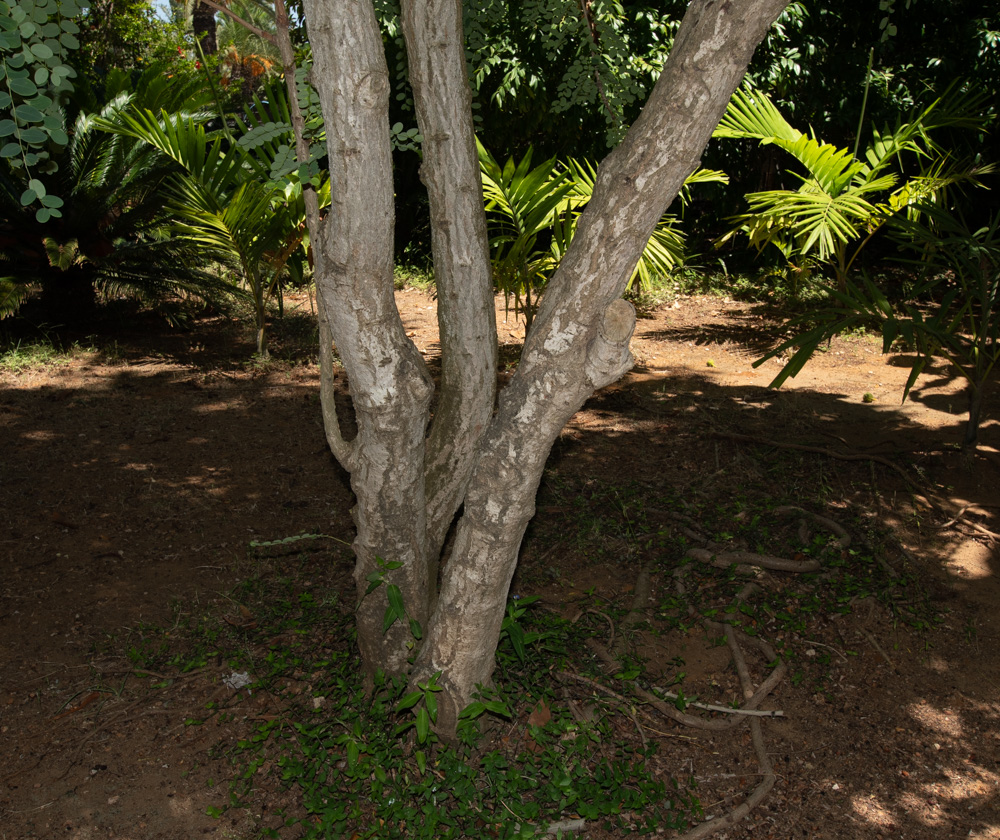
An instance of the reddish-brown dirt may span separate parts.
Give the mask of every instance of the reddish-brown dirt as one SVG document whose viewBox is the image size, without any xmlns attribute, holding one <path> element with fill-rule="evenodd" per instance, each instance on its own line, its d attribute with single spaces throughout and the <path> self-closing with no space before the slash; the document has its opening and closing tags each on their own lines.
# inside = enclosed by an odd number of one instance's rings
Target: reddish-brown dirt
<svg viewBox="0 0 1000 840">
<path fill-rule="evenodd" d="M 569 616 L 595 596 L 628 607 L 638 570 L 650 559 L 613 535 L 579 532 L 573 502 L 623 482 L 711 507 L 777 484 L 819 514 L 867 525 L 890 567 L 913 578 L 941 623 L 916 629 L 872 599 L 823 620 L 814 644 L 799 651 L 801 662 L 826 656 L 820 682 L 807 667 L 804 680 L 783 682 L 770 701 L 786 718 L 764 723 L 764 736 L 779 778 L 773 792 L 745 821 L 714 836 L 731 840 L 870 838 L 1000 838 L 1000 563 L 992 533 L 1000 532 L 1000 429 L 996 398 L 988 404 L 979 455 L 970 460 L 957 451 L 965 405 L 960 384 L 942 367 L 930 371 L 901 406 L 908 359 L 882 355 L 877 341 L 864 337 L 838 339 L 779 393 L 765 389 L 779 364 L 750 365 L 778 334 L 772 318 L 756 307 L 712 297 L 680 298 L 640 320 L 633 346 L 636 370 L 592 399 L 574 418 L 555 445 L 514 586 Z M 0 840 L 255 837 L 268 822 L 266 800 L 212 819 L 205 809 L 225 807 L 232 767 L 216 747 L 238 739 L 259 712 L 249 697 L 225 723 L 185 726 L 210 700 L 232 695 L 219 662 L 184 675 L 142 673 L 127 656 L 146 625 L 166 626 L 213 610 L 226 621 L 243 620 L 226 595 L 237 582 L 261 571 L 249 542 L 309 532 L 352 539 L 348 478 L 327 453 L 319 417 L 316 369 L 307 361 L 251 365 L 247 340 L 226 318 L 201 320 L 190 333 L 169 332 L 154 321 L 87 342 L 65 362 L 0 373 L 0 426 L 6 446 L 0 472 Z M 748 735 L 706 736 L 665 722 L 661 759 L 672 773 L 694 776 L 706 814 L 718 817 L 758 782 Z M 685 692 L 725 702 L 737 686 L 725 652 L 696 628 L 638 638 L 654 677 L 684 661 Z M 407 289 L 397 295 L 408 331 L 433 368 L 438 351 L 433 298 Z M 353 586 L 349 553 L 337 547 L 317 555 L 316 585 L 341 587 L 349 602 Z M 498 303 L 504 382 L 524 334 Z M 672 589 L 670 577 L 653 575 L 653 598 Z M 734 434 L 808 448 L 798 451 L 733 438 Z M 658 527 L 656 509 L 645 511 L 646 526 Z M 914 485 L 885 463 L 902 466 Z"/>
</svg>

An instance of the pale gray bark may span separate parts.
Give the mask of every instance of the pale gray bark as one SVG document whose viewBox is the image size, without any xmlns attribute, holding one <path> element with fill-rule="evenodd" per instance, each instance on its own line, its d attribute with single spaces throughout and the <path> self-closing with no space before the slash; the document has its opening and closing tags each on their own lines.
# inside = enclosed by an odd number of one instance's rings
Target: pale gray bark
<svg viewBox="0 0 1000 840">
<path fill-rule="evenodd" d="M 328 433 L 357 493 L 357 581 L 362 590 L 377 555 L 406 564 L 389 578 L 401 586 L 409 613 L 424 623 L 433 574 L 427 560 L 428 548 L 436 555 L 456 508 L 465 502 L 455 541 L 412 678 L 419 680 L 440 671 L 439 726 L 447 735 L 478 686 L 490 681 L 508 590 L 545 461 L 558 432 L 593 392 L 620 377 L 632 364 L 628 346 L 636 316 L 620 297 L 630 274 L 656 223 L 694 168 L 759 42 L 788 0 L 693 0 L 665 68 L 644 111 L 619 148 L 600 166 L 594 193 L 570 249 L 548 288 L 516 373 L 491 419 L 496 345 L 488 271 L 484 257 L 485 232 L 459 26 L 461 10 L 458 0 L 405 1 L 406 34 L 425 157 L 423 177 L 430 191 L 445 370 L 443 391 L 429 442 L 425 444 L 431 388 L 423 363 L 402 329 L 392 298 L 392 190 L 387 111 L 388 80 L 370 0 L 305 0 L 328 136 L 334 204 L 318 246 L 317 283 L 350 383 L 360 430 L 350 445 Z M 385 597 L 376 592 L 359 609 L 359 636 L 366 667 L 403 672 L 408 652 L 405 626 L 381 635 Z"/>
<path fill-rule="evenodd" d="M 403 0 L 402 21 L 418 123 L 423 138 L 421 176 L 428 189 L 432 222 L 432 244 L 442 356 L 441 386 L 426 451 L 427 542 L 430 598 L 433 603 L 437 583 L 438 559 L 449 528 L 465 494 L 477 444 L 490 419 L 494 405 L 498 354 L 492 280 L 481 181 L 472 117 L 472 97 L 468 80 L 462 33 L 462 9 L 460 0 Z"/>
<path fill-rule="evenodd" d="M 573 243 L 550 283 L 513 380 L 501 395 L 498 412 L 483 439 L 442 589 L 418 663 L 417 677 L 441 671 L 440 725 L 447 731 L 477 688 L 490 682 L 508 591 L 525 527 L 534 513 L 534 497 L 551 446 L 563 426 L 593 392 L 623 374 L 632 363 L 627 349 L 635 315 L 617 302 L 653 228 L 692 171 L 742 77 L 756 46 L 786 4 L 786 0 L 697 0 L 689 6 L 668 61 L 644 111 L 621 144 L 600 166 L 593 197 L 580 221 Z"/>
<path fill-rule="evenodd" d="M 378 569 L 378 559 L 404 564 L 384 577 L 400 587 L 409 615 L 424 625 L 427 619 L 425 530 L 424 445 L 432 385 L 421 356 L 406 335 L 395 306 L 393 287 L 393 243 L 394 201 L 388 111 L 389 81 L 380 34 L 370 0 L 306 1 L 318 89 L 325 118 L 330 162 L 332 207 L 316 244 L 316 281 L 332 336 L 349 378 L 359 431 L 344 460 L 357 500 L 353 513 L 357 529 L 355 578 L 360 595 L 365 592 L 367 577 Z M 358 629 L 363 661 L 370 672 L 380 666 L 390 673 L 405 673 L 411 640 L 408 624 L 399 621 L 385 634 L 381 625 L 386 605 L 384 586 L 361 600 L 358 609 Z"/>
</svg>

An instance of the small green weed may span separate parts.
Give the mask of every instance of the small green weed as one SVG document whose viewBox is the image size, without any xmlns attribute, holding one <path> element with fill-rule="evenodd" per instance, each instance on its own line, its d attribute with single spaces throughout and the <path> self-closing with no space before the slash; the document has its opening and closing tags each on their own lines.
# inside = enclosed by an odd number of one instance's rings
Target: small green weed
<svg viewBox="0 0 1000 840">
<path fill-rule="evenodd" d="M 0 369 L 14 374 L 21 374 L 28 370 L 53 365 L 66 364 L 71 360 L 71 355 L 57 348 L 52 342 L 41 340 L 18 342 L 0 351 Z"/>
<path fill-rule="evenodd" d="M 397 291 L 408 287 L 417 289 L 424 292 L 429 292 L 436 288 L 432 270 L 412 265 L 395 265 L 394 270 L 394 284 Z"/>
<path fill-rule="evenodd" d="M 541 838 L 549 824 L 595 823 L 614 831 L 646 833 L 684 827 L 702 812 L 691 782 L 666 778 L 647 763 L 657 747 L 640 743 L 631 718 L 583 688 L 574 688 L 579 704 L 591 704 L 597 713 L 582 719 L 551 676 L 582 643 L 585 630 L 536 607 L 535 597 L 512 598 L 503 623 L 494 688 L 486 687 L 460 717 L 457 745 L 443 744 L 433 730 L 437 714 L 438 674 L 415 685 L 376 674 L 371 692 L 365 692 L 354 636 L 353 613 L 335 592 L 326 592 L 307 570 L 310 555 L 301 555 L 299 565 L 282 549 L 320 538 L 309 534 L 253 545 L 259 573 L 245 578 L 216 612 L 194 617 L 179 612 L 169 630 L 144 625 L 126 640 L 133 667 L 191 671 L 214 663 L 251 679 L 243 688 L 268 712 L 236 738 L 216 745 L 211 755 L 233 763 L 227 806 L 214 803 L 207 813 L 220 818 L 231 809 L 253 808 L 261 796 L 280 797 L 275 787 L 284 787 L 295 804 L 282 813 L 286 829 L 303 838 L 376 838 L 388 840 L 474 837 Z M 201 726 L 211 719 L 231 727 L 242 721 L 229 700 L 213 700 L 188 716 L 188 726 Z M 391 598 L 385 621 L 409 620 L 404 605 Z M 387 562 L 368 582 L 372 589 L 390 585 L 381 575 L 392 566 Z M 278 837 L 273 827 L 264 836 Z"/>
<path fill-rule="evenodd" d="M 432 732 L 434 679 L 407 694 L 405 683 L 378 676 L 373 696 L 367 699 L 357 686 L 349 691 L 354 676 L 343 671 L 330 676 L 337 690 L 322 689 L 331 704 L 319 720 L 296 722 L 294 741 L 284 741 L 279 763 L 283 783 L 300 791 L 308 816 L 298 822 L 304 838 L 453 838 L 477 836 L 524 838 L 543 836 L 548 823 L 574 817 L 602 823 L 611 828 L 645 831 L 685 826 L 687 816 L 698 812 L 697 799 L 678 784 L 672 790 L 649 773 L 644 764 L 653 751 L 621 738 L 609 713 L 584 726 L 532 680 L 518 683 L 512 670 L 505 673 L 506 700 L 487 692 L 462 716 L 459 747 L 440 745 Z M 522 709 L 504 729 L 503 738 L 482 736 L 480 721 L 514 706 Z M 546 709 L 544 718 L 526 714 L 531 709 Z M 519 659 L 512 649 L 501 654 L 510 661 Z M 523 696 L 522 703 L 512 704 L 510 696 Z M 411 742 L 398 736 L 412 730 Z M 400 712 L 410 714 L 400 723 Z"/>
</svg>

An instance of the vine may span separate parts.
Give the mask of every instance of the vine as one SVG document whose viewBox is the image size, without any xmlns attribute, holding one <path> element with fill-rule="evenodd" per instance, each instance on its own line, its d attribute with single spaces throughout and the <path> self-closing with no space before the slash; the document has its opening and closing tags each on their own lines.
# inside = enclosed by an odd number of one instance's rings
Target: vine
<svg viewBox="0 0 1000 840">
<path fill-rule="evenodd" d="M 27 185 L 20 197 L 21 205 L 27 207 L 37 202 L 36 218 L 41 224 L 61 216 L 62 198 L 49 194 L 38 175 L 55 173 L 57 166 L 50 152 L 50 146 L 65 146 L 69 141 L 61 105 L 64 98 L 73 88 L 71 81 L 77 74 L 67 62 L 68 54 L 80 47 L 78 25 L 75 20 L 86 8 L 86 0 L 0 0 L 0 116 L 0 156 L 14 170 L 24 169 Z"/>
</svg>

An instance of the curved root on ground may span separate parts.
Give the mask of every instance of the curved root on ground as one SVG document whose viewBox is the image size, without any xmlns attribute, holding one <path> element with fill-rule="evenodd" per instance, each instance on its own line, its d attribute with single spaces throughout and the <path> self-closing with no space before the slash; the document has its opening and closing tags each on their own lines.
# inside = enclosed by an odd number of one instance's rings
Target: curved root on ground
<svg viewBox="0 0 1000 840">
<path fill-rule="evenodd" d="M 624 682 L 633 696 L 677 723 L 699 729 L 716 732 L 731 730 L 748 720 L 753 747 L 760 769 L 760 781 L 744 801 L 724 816 L 704 822 L 681 835 L 676 840 L 700 840 L 741 820 L 766 797 L 777 780 L 764 740 L 761 718 L 784 716 L 780 710 L 759 710 L 760 704 L 771 694 L 787 673 L 787 665 L 781 661 L 773 647 L 762 639 L 746 635 L 728 623 L 701 618 L 706 631 L 725 636 L 741 685 L 744 703 L 737 709 L 706 703 L 688 703 L 687 707 L 731 715 L 730 719 L 704 718 L 686 713 L 666 701 L 678 697 L 666 692 L 655 693 L 633 682 Z M 741 572 L 762 569 L 790 572 L 817 572 L 823 567 L 820 559 L 798 560 L 742 551 L 717 552 L 719 547 L 703 536 L 688 516 L 659 510 L 665 516 L 680 522 L 685 536 L 707 547 L 690 549 L 687 556 L 727 569 L 735 563 Z M 840 524 L 829 518 L 794 506 L 783 506 L 774 511 L 779 515 L 797 515 L 802 518 L 799 533 L 804 542 L 810 541 L 807 520 L 830 531 L 836 538 L 825 547 L 820 556 L 845 550 L 851 545 L 851 536 Z M 643 612 L 650 595 L 650 566 L 640 571 L 635 587 L 632 608 L 621 623 L 623 632 L 643 621 Z M 626 632 L 615 634 L 613 627 L 608 647 L 594 639 L 588 639 L 587 644 L 611 672 L 620 670 Z M 564 683 L 572 680 L 589 685 L 596 691 L 615 699 L 633 719 L 645 743 L 645 737 L 626 697 L 582 675 L 563 672 L 556 675 Z M 760 685 L 755 687 L 744 652 L 746 646 L 755 647 L 768 664 L 778 662 Z M 743 602 L 761 589 L 755 582 L 749 582 L 735 598 Z M 684 597 L 683 570 L 678 569 L 674 576 L 678 592 Z M 689 615 L 695 615 L 694 606 L 688 606 Z"/>
</svg>

